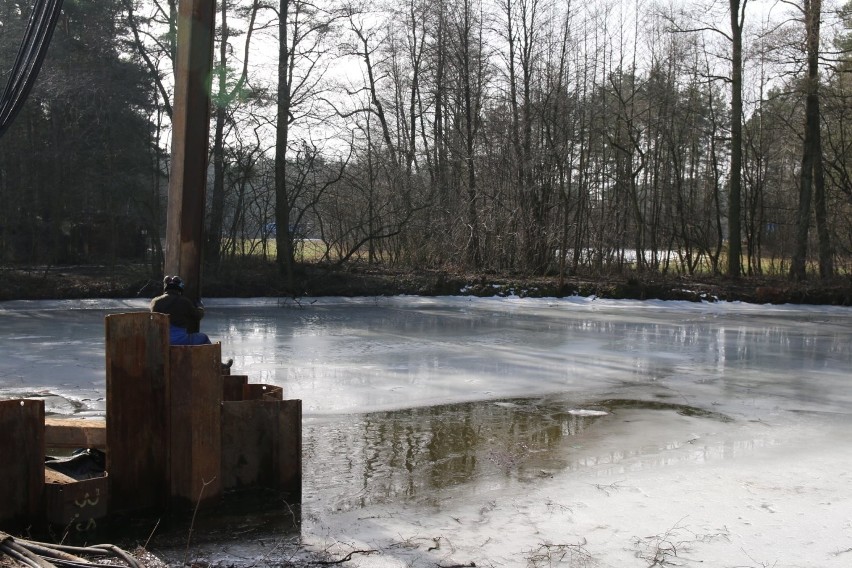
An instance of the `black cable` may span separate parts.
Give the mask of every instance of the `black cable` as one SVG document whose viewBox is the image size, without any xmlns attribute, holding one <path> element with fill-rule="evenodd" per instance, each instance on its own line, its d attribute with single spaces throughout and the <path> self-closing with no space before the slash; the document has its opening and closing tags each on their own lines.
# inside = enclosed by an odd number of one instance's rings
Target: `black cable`
<svg viewBox="0 0 852 568">
<path fill-rule="evenodd" d="M 34 84 L 42 65 L 60 13 L 63 0 L 36 0 L 23 38 L 0 102 L 0 138 L 5 133 L 23 106 Z"/>
</svg>

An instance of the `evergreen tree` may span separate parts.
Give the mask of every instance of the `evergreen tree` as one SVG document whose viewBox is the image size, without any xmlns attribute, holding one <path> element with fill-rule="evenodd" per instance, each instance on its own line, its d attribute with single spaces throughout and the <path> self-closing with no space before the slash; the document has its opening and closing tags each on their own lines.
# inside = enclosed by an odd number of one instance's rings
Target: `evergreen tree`
<svg viewBox="0 0 852 568">
<path fill-rule="evenodd" d="M 4 204 L 0 218 L 0 259 L 7 261 L 54 263 L 105 260 L 145 254 L 144 217 L 140 199 L 151 180 L 150 125 L 145 114 L 152 101 L 144 72 L 125 56 L 117 4 L 88 0 L 67 0 L 40 75 L 24 108 L 0 143 L 0 199 Z M 27 3 L 12 2 L 0 4 L 0 19 L 4 26 L 0 63 L 3 69 L 9 69 L 9 55 L 17 52 L 5 43 L 19 41 L 29 13 Z"/>
</svg>

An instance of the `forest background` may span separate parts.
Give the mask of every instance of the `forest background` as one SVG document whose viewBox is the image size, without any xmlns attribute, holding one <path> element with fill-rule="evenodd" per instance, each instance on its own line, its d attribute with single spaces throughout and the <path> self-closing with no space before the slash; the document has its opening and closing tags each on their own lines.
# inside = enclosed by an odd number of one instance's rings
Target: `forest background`
<svg viewBox="0 0 852 568">
<path fill-rule="evenodd" d="M 409 293 L 599 294 L 607 296 L 852 303 L 852 4 L 829 0 L 751 1 L 547 0 L 218 0 L 214 51 L 203 292 L 207 295 L 267 295 Z M 162 275 L 177 0 L 66 0 L 44 66 L 26 105 L 0 142 L 0 299 L 153 295 Z M 0 4 L 0 79 L 5 83 L 30 13 L 30 1 L 6 0 Z"/>
</svg>

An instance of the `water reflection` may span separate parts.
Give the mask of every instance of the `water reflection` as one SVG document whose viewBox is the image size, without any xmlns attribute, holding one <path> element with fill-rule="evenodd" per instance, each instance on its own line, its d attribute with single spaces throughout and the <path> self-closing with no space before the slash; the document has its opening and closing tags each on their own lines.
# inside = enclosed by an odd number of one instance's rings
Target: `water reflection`
<svg viewBox="0 0 852 568">
<path fill-rule="evenodd" d="M 728 412 L 745 400 L 757 401 L 762 407 L 852 412 L 852 391 L 845 388 L 852 359 L 852 330 L 849 309 L 814 307 L 780 307 L 648 302 L 614 302 L 585 300 L 430 298 L 405 297 L 374 299 L 318 299 L 284 307 L 271 300 L 210 301 L 204 330 L 223 344 L 223 351 L 250 380 L 283 386 L 287 397 L 303 399 L 306 415 L 373 411 L 465 401 L 561 393 L 624 396 L 614 390 L 626 388 L 644 389 L 658 396 L 668 390 L 695 405 L 722 403 Z M 0 397 L 24 390 L 43 391 L 83 403 L 67 407 L 86 414 L 103 413 L 103 319 L 108 313 L 146 309 L 146 303 L 105 301 L 75 304 L 42 302 L 0 305 Z"/>
<path fill-rule="evenodd" d="M 686 461 L 698 463 L 736 457 L 775 443 L 771 433 L 745 428 L 724 414 L 675 402 L 608 398 L 580 408 L 561 398 L 538 398 L 466 403 L 337 417 L 333 420 L 309 420 L 304 431 L 305 485 L 304 501 L 307 517 L 406 501 L 437 508 L 450 495 L 461 492 L 470 499 L 514 486 L 535 483 L 543 477 L 551 477 L 562 471 L 585 472 L 594 476 L 609 476 L 642 469 L 664 467 Z M 723 427 L 738 435 L 705 438 L 696 432 L 717 431 Z"/>
<path fill-rule="evenodd" d="M 422 525 L 436 527 L 432 535 L 458 529 L 457 540 L 474 549 L 493 536 L 495 541 L 523 523 L 514 510 L 535 510 L 536 500 L 564 494 L 567 503 L 572 488 L 601 485 L 601 501 L 588 501 L 605 516 L 612 504 L 605 490 L 640 470 L 661 471 L 673 465 L 717 461 L 751 455 L 799 434 L 798 415 L 812 434 L 816 422 L 852 417 L 849 371 L 852 366 L 852 329 L 849 309 L 559 300 L 474 300 L 459 298 L 397 298 L 377 300 L 332 298 L 291 310 L 258 300 L 219 306 L 211 300 L 205 331 L 223 342 L 223 350 L 252 381 L 281 385 L 287 396 L 305 402 L 303 534 L 324 534 L 336 518 L 346 525 L 329 534 L 349 536 L 353 519 L 370 518 L 369 542 L 383 531 L 396 537 L 399 511 L 409 513 L 416 534 Z M 127 308 L 93 307 L 77 311 L 40 309 L 0 310 L 0 396 L 41 396 L 59 414 L 103 414 L 103 316 Z M 487 510 L 494 533 L 481 533 L 477 511 Z M 583 410 L 604 410 L 606 415 L 575 413 L 581 400 Z M 539 543 L 539 524 L 528 543 Z M 467 512 L 468 528 L 456 523 Z M 490 505 L 506 495 L 504 507 Z"/>
<path fill-rule="evenodd" d="M 675 389 L 693 402 L 696 394 L 729 402 L 746 397 L 773 398 L 778 392 L 785 401 L 802 392 L 808 406 L 829 405 L 852 410 L 852 397 L 837 392 L 852 358 L 848 310 L 661 303 L 526 300 L 522 301 L 451 298 L 389 298 L 320 302 L 293 309 L 247 307 L 211 313 L 210 324 L 223 325 L 226 350 L 233 353 L 237 367 L 260 380 L 283 386 L 288 395 L 303 399 L 307 413 L 358 412 L 456 401 L 614 388 L 624 385 L 657 389 Z M 818 372 L 820 381 L 807 381 Z"/>
<path fill-rule="evenodd" d="M 321 476 L 306 476 L 305 501 L 328 499 L 330 494 L 334 502 L 325 504 L 338 511 L 401 498 L 416 499 L 430 495 L 436 490 L 477 480 L 477 487 L 526 478 L 528 467 L 556 467 L 560 457 L 556 451 L 568 438 L 582 433 L 605 414 L 581 415 L 565 403 L 537 400 L 514 399 L 505 401 L 455 404 L 349 416 L 333 422 L 319 421 L 305 424 L 305 471 L 322 471 Z"/>
</svg>

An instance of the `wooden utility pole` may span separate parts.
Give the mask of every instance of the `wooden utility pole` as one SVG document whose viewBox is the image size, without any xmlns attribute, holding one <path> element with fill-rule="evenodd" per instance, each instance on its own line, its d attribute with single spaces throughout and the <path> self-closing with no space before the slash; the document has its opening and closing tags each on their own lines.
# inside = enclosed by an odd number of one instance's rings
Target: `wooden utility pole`
<svg viewBox="0 0 852 568">
<path fill-rule="evenodd" d="M 178 31 L 175 70 L 175 90 L 172 123 L 172 148 L 168 203 L 165 262 L 164 270 L 166 275 L 179 275 L 186 283 L 185 295 L 193 299 L 199 299 L 201 292 L 201 266 L 209 136 L 211 75 L 213 51 L 215 0 L 180 0 L 178 15 Z"/>
</svg>

